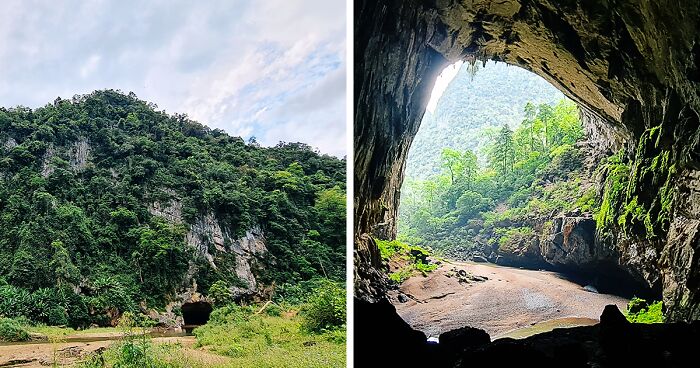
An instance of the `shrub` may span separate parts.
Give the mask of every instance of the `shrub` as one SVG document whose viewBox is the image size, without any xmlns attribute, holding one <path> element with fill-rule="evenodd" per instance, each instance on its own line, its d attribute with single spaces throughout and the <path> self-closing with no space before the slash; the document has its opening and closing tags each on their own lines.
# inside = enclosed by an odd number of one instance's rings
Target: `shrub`
<svg viewBox="0 0 700 368">
<path fill-rule="evenodd" d="M 298 282 L 299 283 L 283 283 L 276 287 L 273 300 L 278 303 L 293 305 L 297 305 L 304 304 L 319 286 L 320 287 L 327 279 L 317 277 L 310 280 Z"/>
<path fill-rule="evenodd" d="M 325 330 L 330 330 L 344 325 L 346 321 L 346 293 L 342 285 L 328 280 L 323 285 L 316 289 L 314 294 L 310 299 L 303 311 L 304 320 L 301 326 L 306 330 L 312 332 L 321 332 Z"/>
<path fill-rule="evenodd" d="M 439 265 L 430 263 L 428 259 L 431 255 L 431 251 L 425 248 L 418 246 L 413 246 L 397 240 L 390 241 L 386 241 L 375 239 L 382 257 L 385 261 L 391 259 L 399 260 L 401 262 L 408 261 L 409 264 L 395 272 L 389 274 L 389 279 L 398 284 L 402 283 L 413 275 L 416 270 L 421 272 L 425 276 L 436 269 Z"/>
<path fill-rule="evenodd" d="M 389 274 L 389 279 L 398 284 L 401 284 L 413 275 L 413 267 L 411 266 L 407 266 L 402 268 L 395 272 Z"/>
<path fill-rule="evenodd" d="M 626 312 L 626 316 L 629 321 L 635 323 L 663 323 L 663 305 L 662 301 L 653 302 L 649 302 L 643 299 L 634 297 L 628 304 L 628 307 Z"/>
<path fill-rule="evenodd" d="M 65 309 L 61 306 L 54 306 L 47 310 L 46 317 L 46 324 L 54 326 L 64 326 L 69 324 L 68 320 L 68 316 Z"/>
<path fill-rule="evenodd" d="M 345 366 L 345 327 L 335 328 L 319 334 L 310 332 L 302 328 L 305 316 L 292 313 L 281 316 L 270 316 L 265 313 L 255 314 L 261 307 L 249 308 L 232 305 L 216 309 L 207 324 L 193 330 L 197 340 L 195 347 L 204 347 L 206 351 L 228 356 L 227 366 L 244 368 L 263 367 L 318 368 Z"/>
<path fill-rule="evenodd" d="M 247 320 L 252 312 L 250 308 L 248 307 L 239 306 L 235 304 L 230 304 L 213 310 L 210 316 L 208 323 L 210 325 L 224 325 L 228 324 L 239 323 Z"/>
<path fill-rule="evenodd" d="M 65 302 L 65 306 L 67 314 L 67 322 L 70 327 L 77 328 L 83 328 L 89 325 L 91 321 L 85 297 L 79 294 L 76 294 L 71 291 L 65 291 L 64 293 L 66 301 Z"/>
<path fill-rule="evenodd" d="M 30 299 L 32 295 L 27 290 L 10 285 L 0 286 L 0 315 L 7 317 L 11 317 L 28 316 L 31 303 Z"/>
<path fill-rule="evenodd" d="M 181 346 L 176 344 L 154 344 L 148 338 L 141 336 L 128 336 L 111 346 L 101 354 L 92 355 L 78 366 L 81 368 L 103 368 L 107 367 L 120 368 L 170 368 L 191 367 L 188 363 L 180 350 Z"/>
<path fill-rule="evenodd" d="M 29 335 L 25 328 L 18 322 L 12 319 L 8 318 L 0 318 L 0 340 L 8 342 L 16 342 L 25 341 L 29 340 Z"/>
<path fill-rule="evenodd" d="M 150 338 L 146 336 L 145 331 L 138 328 L 142 323 L 141 317 L 129 312 L 125 312 L 119 320 L 119 327 L 123 332 L 123 336 L 118 342 L 111 346 L 100 355 L 93 355 L 80 365 L 81 368 L 101 368 L 105 367 L 124 368 L 174 368 L 188 366 L 177 362 L 181 357 L 178 345 L 161 344 L 157 345 L 152 342 Z"/>
<path fill-rule="evenodd" d="M 209 297 L 213 299 L 216 306 L 222 306 L 232 301 L 232 295 L 228 285 L 226 281 L 222 280 L 218 280 L 211 285 L 208 293 Z"/>
<path fill-rule="evenodd" d="M 434 271 L 438 266 L 437 264 L 425 263 L 421 261 L 418 261 L 415 265 L 416 269 L 421 272 L 423 276 L 427 276 L 428 273 Z"/>
<path fill-rule="evenodd" d="M 265 308 L 265 313 L 269 316 L 278 317 L 282 315 L 283 310 L 279 305 L 272 303 Z"/>
<path fill-rule="evenodd" d="M 51 310 L 57 307 L 57 305 L 62 304 L 59 296 L 55 289 L 46 288 L 42 288 L 35 291 L 31 294 L 29 307 L 25 315 L 35 321 L 48 324 L 59 324 L 57 325 L 65 324 L 65 319 L 58 318 L 58 323 L 53 323 L 52 319 L 56 317 L 56 311 Z"/>
<path fill-rule="evenodd" d="M 135 311 L 137 308 L 132 296 L 131 291 L 122 281 L 115 277 L 102 275 L 94 279 L 90 285 L 90 295 L 87 300 L 91 310 L 95 311 L 97 314 L 93 316 L 93 320 L 101 324 L 108 324 L 109 321 L 108 312 L 114 309 L 120 313 Z"/>
</svg>

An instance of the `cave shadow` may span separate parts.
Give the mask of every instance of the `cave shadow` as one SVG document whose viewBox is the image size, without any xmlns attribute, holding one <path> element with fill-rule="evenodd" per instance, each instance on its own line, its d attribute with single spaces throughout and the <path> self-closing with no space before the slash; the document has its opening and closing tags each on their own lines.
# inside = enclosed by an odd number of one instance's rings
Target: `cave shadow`
<svg viewBox="0 0 700 368">
<path fill-rule="evenodd" d="M 599 293 L 613 295 L 629 299 L 636 297 L 648 300 L 662 300 L 662 292 L 661 287 L 658 283 L 652 287 L 636 279 L 626 272 L 613 264 L 603 263 L 588 267 L 596 272 L 587 272 L 571 268 L 559 267 L 550 268 L 561 278 L 579 285 L 583 287 L 590 285 L 594 286 Z"/>
<path fill-rule="evenodd" d="M 211 304 L 207 302 L 200 301 L 198 302 L 191 302 L 183 304 L 181 308 L 184 322 L 183 328 L 189 335 L 194 328 L 206 324 L 208 321 L 213 308 Z"/>
</svg>

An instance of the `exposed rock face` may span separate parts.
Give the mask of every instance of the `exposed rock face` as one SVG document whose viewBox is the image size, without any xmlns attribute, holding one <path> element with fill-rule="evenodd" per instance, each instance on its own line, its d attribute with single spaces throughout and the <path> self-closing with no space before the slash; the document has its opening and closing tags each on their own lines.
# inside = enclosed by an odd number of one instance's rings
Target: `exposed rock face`
<svg viewBox="0 0 700 368">
<path fill-rule="evenodd" d="M 235 266 L 228 271 L 235 273 L 241 284 L 230 286 L 233 298 L 238 298 L 255 294 L 258 290 L 258 285 L 253 272 L 256 263 L 267 251 L 264 234 L 259 227 L 254 227 L 246 231 L 245 235 L 235 239 L 227 228 L 222 228 L 219 221 L 212 212 L 198 217 L 191 226 L 185 237 L 186 243 L 197 250 L 197 253 L 206 259 L 212 268 L 217 269 L 223 266 L 217 262 L 219 255 L 229 254 L 234 256 Z M 165 203 L 156 202 L 149 206 L 149 211 L 152 215 L 162 217 L 173 224 L 182 224 L 182 204 L 175 196 L 174 191 L 165 191 L 175 198 Z M 195 269 L 191 269 L 184 284 L 191 285 Z M 198 292 L 196 286 L 190 286 L 191 292 Z"/>
<path fill-rule="evenodd" d="M 245 236 L 233 241 L 230 248 L 236 254 L 236 267 L 235 271 L 237 276 L 247 286 L 241 287 L 232 286 L 232 291 L 234 296 L 238 296 L 258 291 L 258 285 L 254 276 L 253 267 L 257 259 L 264 254 L 267 250 L 263 233 L 260 228 L 255 227 L 247 231 Z"/>
<path fill-rule="evenodd" d="M 574 269 L 583 269 L 593 266 L 598 262 L 611 259 L 615 254 L 603 244 L 596 240 L 596 223 L 590 214 L 561 214 L 549 219 L 534 219 L 521 225 L 533 227 L 535 231 L 530 235 L 512 236 L 506 244 L 492 246 L 484 245 L 476 252 L 487 257 L 489 261 L 494 263 L 535 268 L 549 266 Z"/>
<path fill-rule="evenodd" d="M 13 149 L 13 148 L 17 146 L 17 143 L 15 139 L 11 137 L 8 137 L 4 142 L 2 146 L 4 147 L 4 149 L 8 151 Z"/>
<path fill-rule="evenodd" d="M 205 215 L 198 217 L 190 229 L 186 236 L 186 240 L 187 244 L 197 249 L 199 254 L 203 255 L 209 262 L 212 267 L 216 268 L 213 254 L 215 251 L 222 252 L 226 252 L 225 240 L 231 240 L 227 233 L 226 237 L 217 220 L 211 212 Z"/>
<path fill-rule="evenodd" d="M 213 305 L 213 301 L 197 291 L 196 292 L 197 286 L 195 281 L 193 285 L 177 295 L 176 299 L 167 304 L 164 311 L 160 311 L 153 309 L 146 310 L 145 307 L 141 307 L 151 320 L 155 322 L 157 327 L 168 329 L 181 329 L 185 323 L 182 313 L 176 313 L 175 309 L 181 309 L 184 304 L 191 303 L 205 303 Z"/>
<path fill-rule="evenodd" d="M 218 220 L 214 214 L 208 213 L 198 217 L 185 236 L 186 245 L 194 248 L 200 256 L 204 257 L 212 268 L 217 269 L 224 267 L 225 271 L 235 274 L 241 284 L 229 286 L 233 299 L 237 299 L 255 295 L 259 290 L 257 281 L 253 271 L 257 262 L 267 251 L 264 234 L 260 227 L 254 227 L 246 231 L 245 235 L 239 238 L 234 238 L 226 227 L 222 228 Z M 150 310 L 145 312 L 160 326 L 170 328 L 180 328 L 184 322 L 182 316 L 175 313 L 173 309 L 178 308 L 187 303 L 196 303 L 203 302 L 212 304 L 214 302 L 201 293 L 207 290 L 199 290 L 195 276 L 197 267 L 194 263 L 190 263 L 190 267 L 183 282 L 184 288 L 166 307 L 164 312 Z M 174 198 L 164 203 L 158 202 L 152 203 L 149 207 L 149 211 L 152 215 L 161 217 L 174 224 L 183 224 L 182 211 L 182 203 L 178 200 L 174 191 L 165 190 Z M 220 262 L 224 255 L 233 255 L 234 264 Z"/>
<path fill-rule="evenodd" d="M 546 240 L 541 243 L 540 250 L 542 256 L 548 263 L 565 265 L 574 264 L 576 265 L 589 263 L 599 257 L 595 244 L 595 222 L 590 216 L 580 217 L 572 217 L 562 216 L 554 219 Z"/>
<path fill-rule="evenodd" d="M 42 168 L 41 173 L 42 177 L 47 178 L 55 171 L 54 166 L 50 164 L 52 159 L 56 154 L 55 149 L 52 145 L 47 148 L 45 153 L 42 159 Z"/>
<path fill-rule="evenodd" d="M 626 147 L 634 169 L 629 196 L 635 197 L 654 223 L 654 235 L 644 234 L 644 229 L 632 228 L 612 242 L 617 262 L 644 276 L 650 284 L 662 279 L 665 303 L 671 320 L 700 319 L 700 265 L 698 232 L 700 217 L 698 205 L 700 158 L 700 43 L 697 31 L 700 27 L 700 8 L 695 1 L 577 1 L 514 0 L 360 1 L 355 3 L 355 224 L 357 259 L 356 274 L 363 278 L 354 285 L 359 295 L 370 299 L 372 291 L 381 290 L 382 277 L 370 271 L 377 268 L 375 245 L 361 234 L 392 238 L 396 232 L 396 215 L 407 152 L 417 130 L 437 74 L 451 61 L 490 58 L 521 66 L 545 78 L 582 106 L 586 128 L 604 152 Z M 567 247 L 560 247 L 547 253 L 554 260 L 561 259 Z M 642 169 L 656 166 L 660 157 L 664 157 L 664 168 L 655 172 Z"/>
<path fill-rule="evenodd" d="M 156 202 L 152 203 L 149 207 L 149 211 L 152 215 L 164 218 L 169 222 L 173 224 L 181 224 L 183 220 L 182 219 L 182 204 L 180 200 L 174 199 L 166 203 Z M 171 190 L 166 190 L 165 192 L 174 197 L 177 196 L 175 192 Z"/>
<path fill-rule="evenodd" d="M 74 143 L 74 144 L 71 150 L 70 161 L 71 167 L 77 171 L 81 171 L 86 167 L 88 160 L 90 150 L 90 146 L 88 140 L 84 138 Z"/>
<path fill-rule="evenodd" d="M 681 174 L 678 180 L 679 192 L 679 197 L 687 197 L 675 209 L 675 217 L 668 234 L 668 245 L 661 251 L 660 268 L 665 271 L 662 273 L 664 289 L 664 301 L 672 301 L 674 308 L 669 308 L 668 317 L 673 320 L 692 318 L 697 319 L 700 314 L 700 303 L 698 303 L 700 288 L 700 250 L 698 245 L 700 241 L 700 220 L 697 215 L 700 211 L 700 173 L 695 170 L 689 170 Z"/>
</svg>

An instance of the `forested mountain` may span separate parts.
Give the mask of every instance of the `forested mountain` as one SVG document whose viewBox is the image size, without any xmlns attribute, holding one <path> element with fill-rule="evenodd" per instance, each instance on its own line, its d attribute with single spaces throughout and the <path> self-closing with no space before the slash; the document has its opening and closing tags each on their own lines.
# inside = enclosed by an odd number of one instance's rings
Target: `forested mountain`
<svg viewBox="0 0 700 368">
<path fill-rule="evenodd" d="M 319 276 L 345 280 L 345 160 L 320 154 L 302 143 L 281 143 L 275 147 L 266 148 L 197 123 L 182 115 L 169 115 L 132 95 L 106 89 L 68 100 L 59 99 L 41 108 L 0 108 L 0 316 L 22 315 L 41 322 L 78 326 L 113 318 L 113 314 L 145 307 L 161 308 L 185 290 L 207 293 L 212 284 L 225 285 L 236 296 L 256 291 L 260 284 L 291 284 Z"/>
<path fill-rule="evenodd" d="M 506 124 L 515 129 L 525 117 L 524 107 L 529 101 L 535 105 L 543 103 L 553 104 L 564 98 L 563 94 L 539 76 L 518 67 L 490 61 L 483 66 L 478 61 L 474 66 L 464 64 L 441 96 L 433 113 L 426 111 L 419 130 L 412 144 L 407 161 L 406 177 L 413 179 L 425 179 L 440 173 L 440 156 L 443 148 L 448 147 L 459 151 L 472 150 L 481 158 L 481 164 L 485 163 L 483 150 L 492 134 Z"/>
</svg>

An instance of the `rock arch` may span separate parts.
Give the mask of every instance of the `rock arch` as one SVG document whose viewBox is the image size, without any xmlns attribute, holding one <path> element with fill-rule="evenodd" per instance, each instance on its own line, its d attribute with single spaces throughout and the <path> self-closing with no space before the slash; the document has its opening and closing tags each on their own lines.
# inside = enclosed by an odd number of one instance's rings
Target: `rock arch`
<svg viewBox="0 0 700 368">
<path fill-rule="evenodd" d="M 437 75 L 449 63 L 462 59 L 470 61 L 489 58 L 520 66 L 545 78 L 581 106 L 586 127 L 602 149 L 610 151 L 626 146 L 634 162 L 648 162 L 661 152 L 666 152 L 672 167 L 673 205 L 669 212 L 669 220 L 659 236 L 649 239 L 637 234 L 621 238 L 618 245 L 619 262 L 636 271 L 651 283 L 662 283 L 669 320 L 700 319 L 700 167 L 700 33 L 700 7 L 692 0 L 551 1 L 547 0 L 404 0 L 360 0 L 355 2 L 354 76 L 355 124 L 354 130 L 355 290 L 358 297 L 371 301 L 382 297 L 383 285 L 378 251 L 369 234 L 390 238 L 396 234 L 396 217 L 405 162 L 411 142 L 416 133 Z M 655 197 L 663 184 L 654 178 L 641 177 L 635 184 L 641 201 L 650 208 L 661 206 Z M 634 150 L 654 126 L 660 132 L 653 147 Z"/>
</svg>

